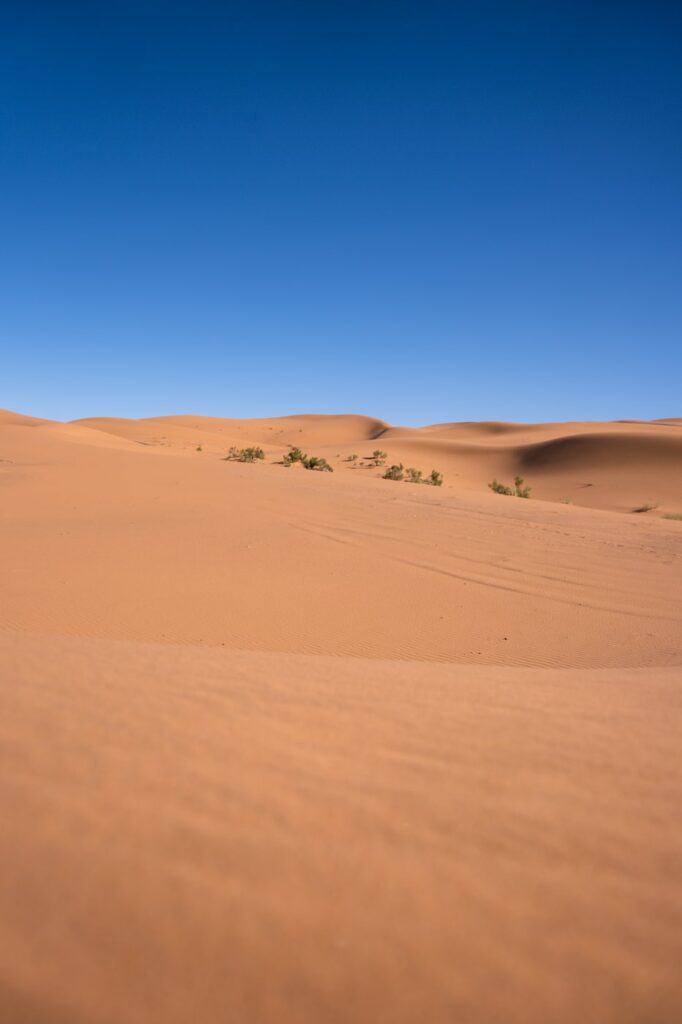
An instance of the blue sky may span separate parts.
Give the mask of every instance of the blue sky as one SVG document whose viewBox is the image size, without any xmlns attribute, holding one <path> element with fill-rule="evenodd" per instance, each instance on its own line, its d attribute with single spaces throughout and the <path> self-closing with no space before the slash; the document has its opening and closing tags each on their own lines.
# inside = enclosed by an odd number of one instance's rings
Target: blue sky
<svg viewBox="0 0 682 1024">
<path fill-rule="evenodd" d="M 141 416 L 188 412 L 230 416 L 277 415 L 300 412 L 360 412 L 407 424 L 473 419 L 650 418 L 682 414 L 682 7 L 671 2 L 352 2 L 95 3 L 12 1 L 0 4 L 0 406 L 61 419 L 90 415 Z"/>
</svg>

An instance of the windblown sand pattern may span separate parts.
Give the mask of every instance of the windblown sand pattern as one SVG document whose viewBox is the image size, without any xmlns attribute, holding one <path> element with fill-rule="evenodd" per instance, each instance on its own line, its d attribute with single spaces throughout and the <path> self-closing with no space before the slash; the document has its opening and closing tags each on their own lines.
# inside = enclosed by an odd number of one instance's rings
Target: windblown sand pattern
<svg viewBox="0 0 682 1024">
<path fill-rule="evenodd" d="M 141 420 L 93 419 L 63 424 L 3 412 L 0 416 L 0 807 L 0 1020 L 9 1024 L 453 1024 L 671 1024 L 682 1017 L 680 971 L 682 917 L 682 522 L 664 517 L 682 512 L 682 421 L 547 424 L 453 423 L 408 430 L 360 416 L 303 416 L 247 421 L 181 416 Z M 443 488 L 383 480 L 367 458 L 377 447 L 393 462 L 444 473 Z M 333 475 L 278 465 L 291 444 L 328 459 Z M 491 493 L 486 484 L 519 475 L 532 487 L 530 502 Z M 266 459 L 251 466 L 223 461 L 229 446 L 261 445 Z"/>
</svg>

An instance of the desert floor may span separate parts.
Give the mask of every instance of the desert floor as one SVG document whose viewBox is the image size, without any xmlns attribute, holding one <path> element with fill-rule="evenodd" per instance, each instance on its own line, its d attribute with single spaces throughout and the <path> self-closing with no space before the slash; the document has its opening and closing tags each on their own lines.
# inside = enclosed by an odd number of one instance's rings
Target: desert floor
<svg viewBox="0 0 682 1024">
<path fill-rule="evenodd" d="M 360 416 L 304 416 L 248 421 L 186 417 L 58 423 L 0 412 L 0 1021 L 17 1024 L 671 1024 L 682 1019 L 682 519 L 682 455 L 682 420 L 528 425 L 489 423 L 400 428 Z M 442 488 L 386 480 L 368 458 L 376 447 L 392 462 L 445 474 Z M 329 460 L 333 474 L 279 464 L 291 444 Z M 491 493 L 492 478 L 510 484 L 517 473 L 532 487 L 530 501 Z M 266 458 L 252 465 L 224 460 L 231 445 L 261 445 Z"/>
</svg>

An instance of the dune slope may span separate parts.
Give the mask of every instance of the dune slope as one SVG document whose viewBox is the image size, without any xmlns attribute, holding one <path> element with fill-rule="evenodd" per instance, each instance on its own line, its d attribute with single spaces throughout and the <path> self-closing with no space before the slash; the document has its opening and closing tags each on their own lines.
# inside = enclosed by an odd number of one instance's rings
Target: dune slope
<svg viewBox="0 0 682 1024">
<path fill-rule="evenodd" d="M 674 1021 L 680 1009 L 679 937 L 682 920 L 682 856 L 679 673 L 675 670 L 517 670 L 338 659 L 29 636 L 0 636 L 0 737 L 9 755 L 0 778 L 5 827 L 1 839 L 0 1002 L 12 1022 L 166 1024 L 236 1020 L 259 1024 L 377 1021 L 575 1022 Z"/>
<path fill-rule="evenodd" d="M 524 476 L 536 499 L 569 502 L 580 506 L 626 512 L 649 504 L 660 514 L 682 512 L 682 420 L 539 424 L 482 423 L 447 423 L 418 428 L 395 427 L 377 419 L 359 416 L 300 416 L 255 420 L 235 420 L 190 416 L 177 416 L 135 420 L 94 419 L 79 421 L 85 426 L 170 451 L 189 451 L 201 446 L 206 452 L 225 453 L 230 445 L 261 444 L 273 459 L 284 453 L 289 445 L 302 446 L 328 458 L 338 471 L 350 471 L 373 475 L 367 461 L 375 447 L 387 452 L 387 464 L 400 463 L 420 469 L 426 474 L 434 467 L 445 474 L 447 487 L 484 492 L 494 477 L 510 483 L 517 474 Z M 352 454 L 359 456 L 357 462 L 349 465 L 345 460 Z"/>
<path fill-rule="evenodd" d="M 208 451 L 156 448 L 78 424 L 3 428 L 3 532 L 0 624 L 9 629 L 297 652 L 514 665 L 617 666 L 681 664 L 682 575 L 679 571 L 682 533 L 677 522 L 643 516 L 626 516 L 448 488 L 417 487 L 376 478 L 368 471 L 318 474 L 275 464 L 230 464 Z"/>
<path fill-rule="evenodd" d="M 365 417 L 298 417 L 253 421 L 171 416 L 138 421 L 95 419 L 64 424 L 4 413 L 0 415 L 0 1020 L 17 1024 L 369 1024 L 374 1021 L 485 1024 L 672 1024 L 682 1013 L 678 965 L 682 915 L 682 774 L 679 750 L 682 704 L 682 523 L 661 516 L 681 509 L 679 420 L 645 424 L 437 424 L 416 431 Z M 393 461 L 446 472 L 442 489 L 389 481 L 364 458 L 378 447 Z M 278 464 L 291 443 L 328 458 L 336 471 L 324 475 Z M 524 474 L 540 501 L 491 494 L 487 480 Z M 267 458 L 251 466 L 223 460 L 229 445 L 262 444 Z M 645 514 L 629 510 L 651 494 L 663 503 Z M 560 504 L 570 481 L 579 500 Z"/>
</svg>

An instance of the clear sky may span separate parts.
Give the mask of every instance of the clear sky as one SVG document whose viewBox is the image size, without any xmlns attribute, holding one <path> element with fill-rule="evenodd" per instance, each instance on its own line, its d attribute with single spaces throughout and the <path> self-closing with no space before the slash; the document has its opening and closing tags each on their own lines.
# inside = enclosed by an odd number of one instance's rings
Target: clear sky
<svg viewBox="0 0 682 1024">
<path fill-rule="evenodd" d="M 0 11 L 0 406 L 60 419 L 91 415 L 141 416 L 188 412 L 230 416 L 277 415 L 300 412 L 360 412 L 407 424 L 470 419 L 651 418 L 682 414 L 682 3 L 653 1 L 414 2 L 192 2 L 3 0 Z"/>
</svg>

